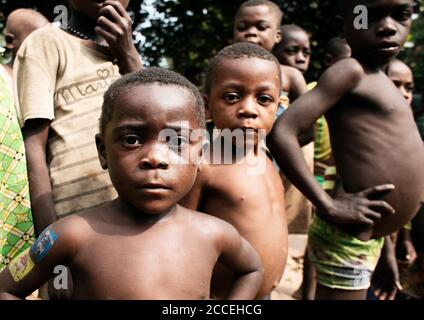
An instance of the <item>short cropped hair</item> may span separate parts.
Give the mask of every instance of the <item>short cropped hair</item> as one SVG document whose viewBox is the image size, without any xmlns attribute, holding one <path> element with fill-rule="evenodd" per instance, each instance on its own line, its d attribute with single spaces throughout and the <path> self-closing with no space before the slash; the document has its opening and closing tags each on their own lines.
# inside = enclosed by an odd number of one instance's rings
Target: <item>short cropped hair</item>
<svg viewBox="0 0 424 320">
<path fill-rule="evenodd" d="M 343 53 L 345 48 L 349 46 L 345 38 L 339 37 L 333 37 L 333 38 L 329 40 L 326 46 L 325 53 L 329 54 L 333 56 L 337 56 Z"/>
<path fill-rule="evenodd" d="M 207 94 L 211 93 L 210 92 L 213 80 L 216 70 L 224 59 L 233 60 L 247 58 L 257 58 L 269 61 L 274 62 L 279 71 L 280 69 L 280 65 L 276 57 L 271 53 L 265 49 L 258 45 L 246 42 L 240 42 L 228 46 L 221 50 L 211 61 L 209 65 L 206 77 L 205 88 Z M 278 72 L 280 79 L 281 81 L 281 74 L 282 73 Z"/>
<path fill-rule="evenodd" d="M 176 72 L 156 67 L 152 67 L 128 74 L 119 79 L 111 85 L 104 95 L 104 101 L 102 106 L 102 110 L 99 127 L 101 134 L 104 134 L 107 124 L 111 121 L 114 109 L 114 104 L 119 95 L 123 93 L 127 90 L 134 87 L 151 84 L 157 84 L 165 86 L 175 86 L 189 91 L 192 95 L 195 102 L 195 109 L 194 111 L 200 128 L 205 128 L 205 112 L 203 99 L 197 87 L 184 77 Z"/>
<path fill-rule="evenodd" d="M 297 32 L 303 32 L 306 34 L 307 34 L 306 30 L 305 30 L 301 27 L 295 24 L 284 24 L 286 25 L 282 25 L 280 29 L 283 37 L 284 39 L 284 35 L 287 34 Z"/>
<path fill-rule="evenodd" d="M 279 6 L 275 3 L 271 1 L 265 0 L 248 0 L 241 4 L 241 5 L 237 11 L 235 17 L 236 18 L 240 15 L 243 9 L 247 7 L 259 6 L 263 5 L 268 7 L 277 17 L 277 26 L 280 26 L 282 22 L 283 17 L 283 13 Z"/>
</svg>

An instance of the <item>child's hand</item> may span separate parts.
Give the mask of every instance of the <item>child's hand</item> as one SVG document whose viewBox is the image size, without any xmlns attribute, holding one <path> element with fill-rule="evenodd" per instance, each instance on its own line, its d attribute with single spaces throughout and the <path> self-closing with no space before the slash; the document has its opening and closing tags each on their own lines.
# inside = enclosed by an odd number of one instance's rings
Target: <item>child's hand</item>
<svg viewBox="0 0 424 320">
<path fill-rule="evenodd" d="M 394 300 L 396 296 L 397 291 L 402 291 L 403 289 L 400 283 L 399 276 L 399 271 L 396 259 L 394 250 L 393 245 L 387 236 L 385 239 L 385 244 L 383 249 L 377 266 L 375 270 L 373 275 L 371 289 L 376 297 L 380 300 Z"/>
<path fill-rule="evenodd" d="M 337 196 L 334 200 L 331 208 L 327 209 L 328 217 L 332 222 L 339 224 L 358 224 L 372 227 L 382 216 L 382 214 L 370 208 L 378 208 L 386 214 L 394 214 L 395 210 L 385 201 L 371 200 L 369 198 L 376 195 L 385 193 L 393 190 L 396 186 L 389 184 L 372 187 L 358 193 L 350 194 L 344 193 Z"/>
<path fill-rule="evenodd" d="M 397 243 L 396 251 L 397 251 L 398 262 L 399 264 L 408 268 L 414 263 L 417 258 L 417 253 L 413 244 L 412 241 L 408 240 L 404 240 Z"/>
<path fill-rule="evenodd" d="M 96 32 L 107 41 L 111 53 L 117 60 L 122 74 L 138 70 L 142 68 L 141 60 L 133 43 L 132 32 L 132 20 L 120 2 L 112 0 L 108 0 L 103 3 L 103 7 L 99 11 L 99 17 L 97 20 Z"/>
</svg>

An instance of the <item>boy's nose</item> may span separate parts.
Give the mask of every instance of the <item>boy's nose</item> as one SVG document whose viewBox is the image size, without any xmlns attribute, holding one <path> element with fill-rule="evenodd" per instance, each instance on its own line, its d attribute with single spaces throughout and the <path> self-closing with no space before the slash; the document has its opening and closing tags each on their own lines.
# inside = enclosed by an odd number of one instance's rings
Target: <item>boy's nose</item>
<svg viewBox="0 0 424 320">
<path fill-rule="evenodd" d="M 296 62 L 299 63 L 304 63 L 306 62 L 306 58 L 304 54 L 302 53 L 304 52 L 299 52 L 296 56 Z"/>
<path fill-rule="evenodd" d="M 140 161 L 140 167 L 143 169 L 151 170 L 152 169 L 161 169 L 165 170 L 168 169 L 169 165 L 169 161 L 167 155 L 167 151 L 164 150 L 164 147 L 160 146 L 156 144 L 157 145 L 152 145 L 146 153 L 145 153 Z"/>
<path fill-rule="evenodd" d="M 246 33 L 246 37 L 253 36 L 257 36 L 257 28 L 254 26 L 252 26 L 248 28 Z"/>
<path fill-rule="evenodd" d="M 396 34 L 397 32 L 396 25 L 395 27 L 395 22 L 391 17 L 387 17 L 381 21 L 377 29 L 377 32 L 378 36 L 391 36 Z"/>
<path fill-rule="evenodd" d="M 241 117 L 248 118 L 252 118 L 254 119 L 258 117 L 258 111 L 254 103 L 250 101 L 246 101 L 246 102 L 242 104 L 237 113 L 238 116 Z"/>
</svg>

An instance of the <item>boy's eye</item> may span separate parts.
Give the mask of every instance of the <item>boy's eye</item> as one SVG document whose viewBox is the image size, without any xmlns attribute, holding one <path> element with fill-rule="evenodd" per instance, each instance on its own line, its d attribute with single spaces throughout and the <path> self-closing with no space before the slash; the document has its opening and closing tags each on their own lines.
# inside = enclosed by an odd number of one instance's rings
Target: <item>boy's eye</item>
<svg viewBox="0 0 424 320">
<path fill-rule="evenodd" d="M 393 82 L 396 87 L 399 88 L 400 88 L 402 84 L 401 83 L 400 81 L 394 80 Z"/>
<path fill-rule="evenodd" d="M 267 29 L 268 27 L 268 25 L 266 24 L 259 24 L 257 27 L 258 30 L 263 31 Z"/>
<path fill-rule="evenodd" d="M 409 93 L 411 93 L 414 89 L 415 88 L 411 85 L 407 86 L 406 87 L 406 91 Z"/>
<path fill-rule="evenodd" d="M 142 144 L 141 141 L 141 140 L 138 136 L 134 135 L 127 135 L 121 138 L 122 143 L 128 146 L 137 146 Z"/>
<path fill-rule="evenodd" d="M 309 50 L 304 50 L 303 54 L 305 54 L 303 55 L 307 57 L 311 55 L 311 51 Z"/>
<path fill-rule="evenodd" d="M 289 47 L 287 50 L 288 53 L 292 55 L 293 55 L 297 54 L 298 50 L 297 48 L 293 47 Z"/>
<path fill-rule="evenodd" d="M 240 32 L 245 30 L 247 29 L 247 25 L 243 23 L 239 23 L 241 24 L 238 24 L 236 29 Z"/>
<path fill-rule="evenodd" d="M 394 14 L 394 19 L 396 19 L 398 21 L 405 21 L 411 18 L 412 16 L 412 11 L 410 10 L 400 10 Z"/>
<path fill-rule="evenodd" d="M 187 137 L 179 136 L 169 136 L 171 137 L 167 137 L 167 142 L 170 147 L 175 149 L 179 149 L 183 147 L 187 144 L 189 143 L 189 139 L 185 138 Z"/>
<path fill-rule="evenodd" d="M 225 95 L 224 96 L 224 100 L 228 103 L 234 103 L 240 100 L 239 96 L 237 94 L 233 93 L 229 93 Z"/>
<path fill-rule="evenodd" d="M 273 102 L 273 98 L 267 95 L 261 95 L 257 97 L 257 100 L 260 104 L 265 105 L 269 104 Z"/>
</svg>

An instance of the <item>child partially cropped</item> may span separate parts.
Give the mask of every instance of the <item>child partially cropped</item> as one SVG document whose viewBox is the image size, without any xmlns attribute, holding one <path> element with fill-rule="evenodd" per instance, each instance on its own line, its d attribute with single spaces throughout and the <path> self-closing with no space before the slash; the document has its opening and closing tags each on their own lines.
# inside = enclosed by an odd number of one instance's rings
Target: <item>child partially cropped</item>
<svg viewBox="0 0 424 320">
<path fill-rule="evenodd" d="M 319 80 L 317 87 L 297 100 L 289 110 L 277 121 L 269 143 L 270 148 L 286 175 L 317 207 L 317 213 L 309 232 L 309 247 L 311 259 L 317 269 L 317 299 L 364 299 L 383 244 L 383 237 L 402 227 L 413 218 L 424 200 L 424 148 L 411 112 L 404 98 L 382 69 L 397 55 L 405 42 L 411 26 L 414 2 L 410 0 L 377 1 L 340 1 L 344 22 L 345 37 L 352 50 L 352 58 L 342 60 L 328 69 Z M 341 177 L 346 193 L 332 199 L 317 183 L 302 158 L 297 137 L 314 123 L 324 113 L 329 123 L 332 147 L 338 173 Z M 366 29 L 354 27 L 355 15 L 354 8 L 360 4 L 365 5 L 373 18 Z"/>
</svg>

